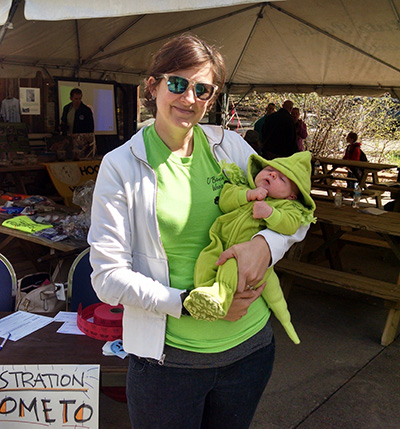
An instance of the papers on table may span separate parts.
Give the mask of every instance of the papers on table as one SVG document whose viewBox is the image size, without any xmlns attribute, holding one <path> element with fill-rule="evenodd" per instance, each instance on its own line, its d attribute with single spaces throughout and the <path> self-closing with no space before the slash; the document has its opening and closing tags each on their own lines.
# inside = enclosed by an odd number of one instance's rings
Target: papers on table
<svg viewBox="0 0 400 429">
<path fill-rule="evenodd" d="M 367 208 L 358 210 L 363 213 L 375 215 L 379 215 L 387 213 L 387 211 L 374 207 L 371 207 Z"/>
<path fill-rule="evenodd" d="M 18 311 L 0 319 L 0 337 L 4 338 L 10 333 L 11 335 L 9 339 L 12 341 L 16 341 L 30 334 L 47 325 L 53 321 L 53 318 L 32 313 L 22 311 Z"/>
<path fill-rule="evenodd" d="M 61 327 L 57 330 L 57 333 L 80 335 L 85 335 L 77 326 L 77 312 L 66 312 L 60 311 L 54 318 L 23 311 L 17 311 L 1 319 L 0 320 L 0 338 L 6 338 L 12 341 L 16 341 L 28 335 L 53 322 L 64 322 Z M 123 359 L 128 355 L 123 349 L 122 340 L 107 341 L 103 347 L 103 354 L 107 356 L 117 356 Z"/>
<path fill-rule="evenodd" d="M 85 335 L 85 333 L 80 330 L 76 323 L 76 321 L 74 322 L 65 322 L 57 331 L 57 333 L 68 334 L 81 335 Z"/>
<path fill-rule="evenodd" d="M 77 314 L 76 312 L 72 312 L 60 311 L 59 312 L 53 319 L 53 321 L 58 322 L 76 323 L 77 319 Z"/>
<path fill-rule="evenodd" d="M 0 338 L 6 338 L 9 332 L 11 335 L 9 339 L 12 341 L 16 341 L 38 330 L 54 321 L 59 322 L 64 322 L 62 326 L 56 331 L 59 333 L 81 335 L 85 335 L 77 326 L 77 312 L 59 312 L 54 318 L 23 311 L 18 311 L 0 319 Z"/>
<path fill-rule="evenodd" d="M 61 311 L 52 319 L 56 322 L 64 322 L 62 326 L 57 330 L 57 333 L 69 334 L 80 335 L 86 335 L 78 328 L 77 323 L 77 313 L 75 312 L 67 312 Z"/>
</svg>

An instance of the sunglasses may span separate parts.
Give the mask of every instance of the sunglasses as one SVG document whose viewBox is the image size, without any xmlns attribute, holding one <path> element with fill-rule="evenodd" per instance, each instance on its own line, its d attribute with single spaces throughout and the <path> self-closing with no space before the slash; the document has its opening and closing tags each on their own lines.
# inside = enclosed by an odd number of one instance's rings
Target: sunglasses
<svg viewBox="0 0 400 429">
<path fill-rule="evenodd" d="M 179 95 L 184 94 L 189 87 L 193 86 L 196 97 L 200 100 L 205 101 L 210 100 L 214 95 L 218 88 L 218 86 L 210 83 L 203 83 L 192 81 L 180 76 L 164 74 L 160 77 L 167 79 L 167 86 L 169 91 L 174 94 Z"/>
</svg>

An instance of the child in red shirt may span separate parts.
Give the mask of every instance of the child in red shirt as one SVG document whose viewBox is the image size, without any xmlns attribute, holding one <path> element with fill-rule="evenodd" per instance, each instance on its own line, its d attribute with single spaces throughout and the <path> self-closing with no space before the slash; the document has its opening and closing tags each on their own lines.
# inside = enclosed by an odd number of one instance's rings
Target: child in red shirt
<svg viewBox="0 0 400 429">
<path fill-rule="evenodd" d="M 350 160 L 360 161 L 361 153 L 361 148 L 360 150 L 361 143 L 357 142 L 358 137 L 356 133 L 352 132 L 351 132 L 347 135 L 346 139 L 347 143 L 349 143 L 346 149 L 343 159 Z"/>
<path fill-rule="evenodd" d="M 361 154 L 362 152 L 360 148 L 361 143 L 357 142 L 358 137 L 355 132 L 350 132 L 346 138 L 347 143 L 349 143 L 346 149 L 343 159 L 348 160 L 360 161 Z M 347 178 L 357 178 L 358 181 L 362 174 L 362 170 L 358 168 L 352 168 L 348 173 Z M 347 187 L 353 189 L 355 186 L 355 182 L 348 180 L 347 183 Z"/>
</svg>

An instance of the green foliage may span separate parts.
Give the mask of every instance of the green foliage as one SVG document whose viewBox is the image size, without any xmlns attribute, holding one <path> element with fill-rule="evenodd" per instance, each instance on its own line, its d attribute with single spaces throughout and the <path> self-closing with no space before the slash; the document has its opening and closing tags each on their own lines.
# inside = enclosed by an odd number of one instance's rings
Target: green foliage
<svg viewBox="0 0 400 429">
<path fill-rule="evenodd" d="M 317 155 L 342 158 L 346 147 L 346 136 L 351 131 L 356 132 L 369 161 L 399 163 L 400 157 L 400 102 L 387 94 L 381 97 L 364 97 L 343 95 L 335 96 L 320 96 L 315 93 L 303 94 L 283 93 L 285 94 L 269 93 L 262 94 L 254 93 L 243 98 L 239 96 L 230 96 L 242 122 L 243 115 L 248 119 L 249 128 L 253 127 L 255 121 L 263 114 L 268 103 L 274 102 L 278 109 L 287 98 L 294 102 L 294 106 L 300 109 L 302 119 L 306 122 L 308 130 L 308 136 L 305 142 L 305 147 Z"/>
</svg>

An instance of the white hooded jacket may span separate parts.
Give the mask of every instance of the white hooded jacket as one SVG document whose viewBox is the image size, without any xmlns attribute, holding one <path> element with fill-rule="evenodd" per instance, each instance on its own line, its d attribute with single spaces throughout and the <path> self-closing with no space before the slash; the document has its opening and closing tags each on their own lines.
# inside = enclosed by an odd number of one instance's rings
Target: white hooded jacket
<svg viewBox="0 0 400 429">
<path fill-rule="evenodd" d="M 180 318 L 182 306 L 180 296 L 182 290 L 170 287 L 168 261 L 161 241 L 156 211 L 157 178 L 154 170 L 148 165 L 143 137 L 143 129 L 127 142 L 104 156 L 100 168 L 93 197 L 91 226 L 87 240 L 91 246 L 90 259 L 93 268 L 92 283 L 97 294 L 102 301 L 111 305 L 124 304 L 123 327 L 123 342 L 125 351 L 139 356 L 160 359 L 164 348 L 167 315 Z M 248 157 L 255 151 L 235 132 L 226 130 L 217 126 L 201 126 L 208 139 L 212 153 L 218 161 L 234 162 L 246 172 Z M 301 241 L 306 235 L 307 227 L 302 227 L 292 236 L 283 236 L 267 229 L 259 233 L 265 237 L 271 249 L 272 264 L 279 260 L 294 242 Z"/>
</svg>

